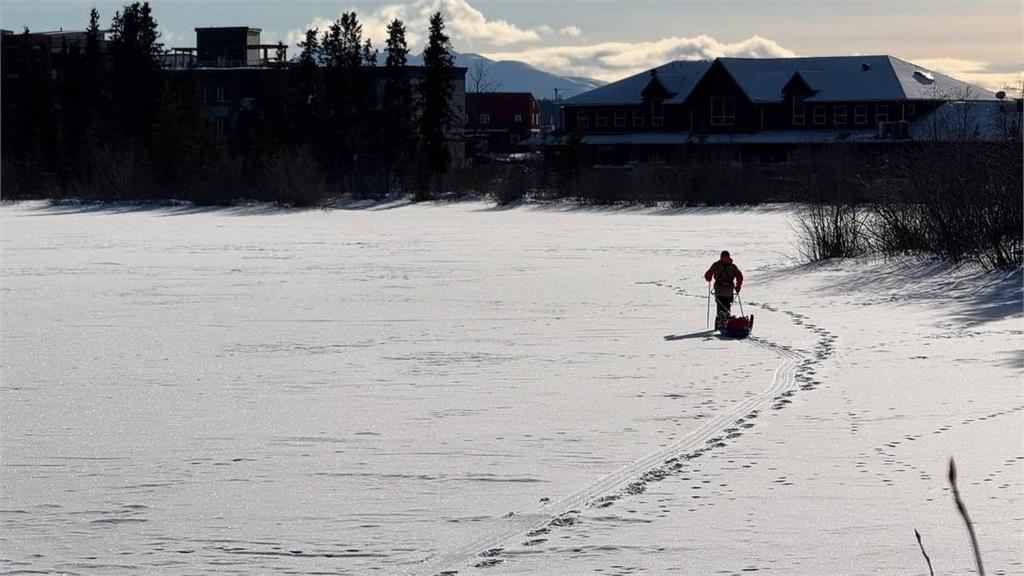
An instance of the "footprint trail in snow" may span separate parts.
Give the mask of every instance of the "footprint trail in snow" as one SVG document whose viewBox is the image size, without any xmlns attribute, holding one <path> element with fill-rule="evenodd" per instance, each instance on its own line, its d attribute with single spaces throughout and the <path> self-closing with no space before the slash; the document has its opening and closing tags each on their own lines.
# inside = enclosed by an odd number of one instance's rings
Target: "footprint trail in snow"
<svg viewBox="0 0 1024 576">
<path fill-rule="evenodd" d="M 797 325 L 815 334 L 816 342 L 812 351 L 803 351 L 753 336 L 743 341 L 774 353 L 782 359 L 766 389 L 737 402 L 676 441 L 651 452 L 569 495 L 545 501 L 539 509 L 523 514 L 510 513 L 502 525 L 484 533 L 477 539 L 460 546 L 445 550 L 410 568 L 406 573 L 434 576 L 451 576 L 470 568 L 487 568 L 504 562 L 504 545 L 516 541 L 527 547 L 543 544 L 554 529 L 575 524 L 583 508 L 606 508 L 625 498 L 645 492 L 650 484 L 685 471 L 686 463 L 711 451 L 722 449 L 755 425 L 755 421 L 765 409 L 780 410 L 792 403 L 792 397 L 799 392 L 812 390 L 820 385 L 815 366 L 833 354 L 836 335 L 810 322 L 807 316 L 756 302 L 747 302 L 751 306 L 786 315 Z M 704 298 L 664 281 L 638 282 L 638 284 L 672 289 L 679 296 Z"/>
</svg>

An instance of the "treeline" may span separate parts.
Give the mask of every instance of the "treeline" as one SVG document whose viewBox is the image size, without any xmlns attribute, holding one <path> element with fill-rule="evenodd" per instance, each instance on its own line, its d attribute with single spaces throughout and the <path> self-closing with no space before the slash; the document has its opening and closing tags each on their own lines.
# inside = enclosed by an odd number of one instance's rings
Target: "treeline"
<svg viewBox="0 0 1024 576">
<path fill-rule="evenodd" d="M 409 50 L 404 22 L 396 19 L 389 24 L 382 68 L 377 70 L 379 53 L 363 35 L 356 13 L 346 13 L 325 30 L 308 30 L 296 62 L 279 65 L 245 102 L 229 124 L 219 126 L 203 113 L 203 78 L 198 70 L 163 70 L 158 26 L 148 3 L 132 3 L 116 13 L 104 41 L 98 11 L 91 10 L 84 46 L 64 44 L 56 55 L 32 49 L 27 29 L 13 58 L 5 59 L 17 78 L 4 80 L 2 131 L 3 189 L 4 198 L 67 197 L 100 200 L 148 200 L 170 198 L 218 204 L 250 199 L 309 206 L 346 193 L 376 197 L 397 190 L 426 198 L 440 190 L 454 158 L 446 136 L 455 119 L 451 112 L 454 53 L 440 12 L 431 17 L 423 68 L 413 73 L 406 67 Z M 380 102 L 374 83 L 384 78 Z"/>
</svg>

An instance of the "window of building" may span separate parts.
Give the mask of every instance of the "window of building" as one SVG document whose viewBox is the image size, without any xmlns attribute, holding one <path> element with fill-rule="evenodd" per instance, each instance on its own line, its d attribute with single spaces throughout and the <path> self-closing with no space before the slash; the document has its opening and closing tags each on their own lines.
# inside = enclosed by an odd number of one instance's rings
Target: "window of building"
<svg viewBox="0 0 1024 576">
<path fill-rule="evenodd" d="M 846 124 L 847 120 L 847 110 L 846 106 L 836 106 L 833 111 L 834 123 L 836 125 L 842 125 Z"/>
<path fill-rule="evenodd" d="M 651 123 L 653 127 L 662 127 L 664 124 L 664 117 L 661 115 L 655 115 L 657 116 L 652 116 Z"/>
<path fill-rule="evenodd" d="M 885 122 L 889 120 L 888 105 L 876 105 L 876 122 Z"/>
<path fill-rule="evenodd" d="M 535 113 L 534 115 L 533 113 L 533 125 L 535 125 L 535 126 L 540 124 L 540 115 L 539 113 Z"/>
<path fill-rule="evenodd" d="M 216 85 L 216 98 L 217 102 L 225 102 L 225 91 L 223 85 Z"/>
<path fill-rule="evenodd" d="M 909 116 L 914 116 L 916 112 L 914 104 L 907 104 L 906 107 L 906 115 Z"/>
<path fill-rule="evenodd" d="M 857 125 L 863 125 L 867 123 L 868 114 L 867 113 L 868 107 L 865 105 L 856 105 L 854 112 L 854 120 Z"/>
<path fill-rule="evenodd" d="M 599 110 L 596 112 L 595 123 L 595 127 L 607 127 L 607 121 L 606 112 L 603 110 Z"/>
<path fill-rule="evenodd" d="M 215 118 L 215 128 L 217 134 L 224 134 L 226 127 L 226 118 L 219 116 Z"/>
<path fill-rule="evenodd" d="M 823 106 L 814 106 L 813 111 L 813 119 L 814 125 L 818 126 L 822 126 L 826 124 L 827 119 L 826 108 Z"/>
<path fill-rule="evenodd" d="M 640 127 L 644 126 L 644 118 L 643 111 L 639 109 L 634 110 L 632 115 L 633 117 L 633 127 Z"/>
<path fill-rule="evenodd" d="M 794 96 L 793 101 L 792 122 L 794 126 L 800 126 L 805 124 L 805 97 L 801 96 Z"/>
<path fill-rule="evenodd" d="M 202 103 L 205 104 L 208 102 L 208 90 L 206 85 L 204 84 L 202 88 Z"/>
<path fill-rule="evenodd" d="M 514 122 L 517 123 L 522 123 L 523 119 L 523 118 L 522 114 L 515 114 L 514 117 Z"/>
<path fill-rule="evenodd" d="M 479 121 L 480 125 L 489 125 L 490 121 L 490 115 L 488 114 L 480 114 Z"/>
<path fill-rule="evenodd" d="M 731 126 L 735 124 L 735 97 L 711 97 L 711 125 L 716 126 Z"/>
<path fill-rule="evenodd" d="M 616 127 L 627 127 L 627 116 L 625 110 L 616 110 L 615 113 L 614 122 Z"/>
<path fill-rule="evenodd" d="M 585 128 L 589 127 L 589 117 L 585 110 L 579 110 L 577 114 L 577 128 Z"/>
</svg>

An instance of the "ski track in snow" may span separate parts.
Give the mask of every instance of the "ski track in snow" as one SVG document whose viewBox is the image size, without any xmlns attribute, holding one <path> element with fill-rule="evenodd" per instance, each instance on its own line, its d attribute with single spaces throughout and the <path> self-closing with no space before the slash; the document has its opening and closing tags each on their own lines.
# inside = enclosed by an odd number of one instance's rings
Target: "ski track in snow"
<svg viewBox="0 0 1024 576">
<path fill-rule="evenodd" d="M 624 498 L 645 492 L 648 485 L 682 471 L 688 461 L 699 457 L 712 450 L 726 447 L 728 441 L 738 439 L 754 422 L 765 408 L 783 409 L 797 392 L 813 390 L 822 383 L 816 378 L 815 365 L 832 355 L 836 335 L 808 321 L 807 317 L 801 314 L 754 302 L 747 302 L 751 306 L 786 315 L 796 324 L 814 333 L 817 337 L 814 351 L 808 352 L 753 336 L 746 337 L 745 342 L 777 354 L 782 360 L 767 388 L 738 402 L 676 441 L 649 453 L 569 495 L 544 503 L 540 509 L 528 514 L 509 513 L 502 526 L 485 532 L 478 538 L 463 545 L 445 550 L 406 570 L 406 574 L 434 576 L 453 576 L 463 569 L 491 567 L 504 562 L 502 544 L 521 538 L 524 546 L 541 545 L 552 530 L 577 523 L 582 508 L 605 508 Z M 704 298 L 665 281 L 637 282 L 637 284 L 672 289 L 678 296 Z"/>
</svg>

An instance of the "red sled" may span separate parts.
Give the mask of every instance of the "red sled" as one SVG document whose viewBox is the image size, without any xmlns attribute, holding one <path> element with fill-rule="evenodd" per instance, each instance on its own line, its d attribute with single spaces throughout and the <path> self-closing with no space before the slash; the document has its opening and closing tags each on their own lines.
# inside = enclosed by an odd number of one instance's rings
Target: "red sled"
<svg viewBox="0 0 1024 576">
<path fill-rule="evenodd" d="M 751 315 L 749 316 L 731 316 L 726 319 L 724 327 L 721 331 L 725 335 L 736 338 L 744 338 L 748 336 L 752 330 L 754 317 Z"/>
</svg>

